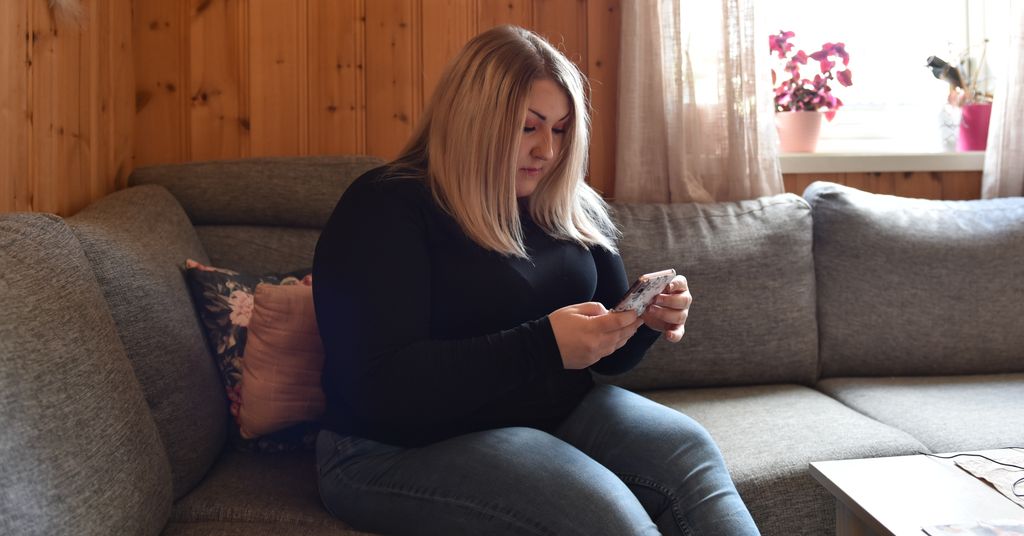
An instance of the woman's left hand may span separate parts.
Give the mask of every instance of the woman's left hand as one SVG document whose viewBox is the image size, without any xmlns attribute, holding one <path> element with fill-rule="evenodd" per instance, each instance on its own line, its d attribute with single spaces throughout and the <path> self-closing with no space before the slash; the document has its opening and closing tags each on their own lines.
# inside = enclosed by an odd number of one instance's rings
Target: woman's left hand
<svg viewBox="0 0 1024 536">
<path fill-rule="evenodd" d="M 662 332 L 665 339 L 671 342 L 679 342 L 683 336 L 689 308 L 692 302 L 692 296 L 689 290 L 686 278 L 681 275 L 677 275 L 656 298 L 641 317 L 649 328 Z"/>
</svg>

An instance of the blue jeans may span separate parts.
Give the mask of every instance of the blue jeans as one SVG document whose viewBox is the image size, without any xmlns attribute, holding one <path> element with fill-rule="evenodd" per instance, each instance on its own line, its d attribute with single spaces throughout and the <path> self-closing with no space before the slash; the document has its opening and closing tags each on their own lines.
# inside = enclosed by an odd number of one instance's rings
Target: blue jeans
<svg viewBox="0 0 1024 536">
<path fill-rule="evenodd" d="M 327 510 L 357 529 L 385 534 L 561 535 L 568 534 L 588 536 L 650 534 L 741 536 L 759 533 L 729 476 L 717 446 L 703 427 L 685 415 L 623 389 L 598 384 L 553 434 L 520 426 L 467 434 L 419 448 L 404 448 L 322 430 L 317 443 L 320 495 Z"/>
</svg>

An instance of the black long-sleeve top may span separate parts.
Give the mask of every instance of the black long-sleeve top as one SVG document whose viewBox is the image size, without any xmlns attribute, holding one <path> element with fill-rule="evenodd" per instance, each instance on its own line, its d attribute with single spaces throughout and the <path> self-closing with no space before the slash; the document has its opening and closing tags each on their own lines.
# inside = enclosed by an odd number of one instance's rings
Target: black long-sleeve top
<svg viewBox="0 0 1024 536">
<path fill-rule="evenodd" d="M 610 309 L 627 289 L 627 279 L 619 256 L 601 247 L 586 248 L 550 237 L 530 219 L 527 210 L 520 211 L 529 260 L 488 252 L 467 237 L 455 221 L 437 205 L 423 180 L 397 176 L 381 166 L 364 174 L 346 190 L 325 227 L 316 248 L 313 270 L 314 304 L 326 358 L 322 382 L 327 402 L 323 426 L 333 431 L 402 446 L 419 446 L 473 431 L 522 425 L 552 432 L 594 385 L 589 370 L 565 370 L 547 314 L 568 305 L 597 300 Z M 633 368 L 660 333 L 643 326 L 625 345 L 590 368 L 602 374 L 617 374 Z"/>
</svg>

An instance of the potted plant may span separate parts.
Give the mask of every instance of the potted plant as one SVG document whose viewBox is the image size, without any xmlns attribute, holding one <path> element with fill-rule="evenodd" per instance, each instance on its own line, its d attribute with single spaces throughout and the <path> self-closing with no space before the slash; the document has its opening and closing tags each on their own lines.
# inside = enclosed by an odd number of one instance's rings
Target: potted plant
<svg viewBox="0 0 1024 536">
<path fill-rule="evenodd" d="M 771 70 L 777 123 L 781 152 L 813 152 L 817 144 L 822 115 L 831 122 L 843 102 L 832 93 L 831 82 L 836 81 L 843 86 L 852 86 L 852 72 L 848 69 L 849 57 L 843 42 L 825 42 L 821 49 L 809 55 L 802 48 L 791 54 L 795 44 L 789 42 L 795 35 L 794 31 L 781 31 L 769 36 L 770 53 L 777 54 L 784 64 L 783 69 L 787 75 L 780 77 L 775 69 Z M 812 79 L 804 78 L 800 71 L 801 65 L 806 66 L 810 60 L 816 61 L 821 70 Z M 833 73 L 837 67 L 838 61 L 842 62 L 843 70 Z"/>
<path fill-rule="evenodd" d="M 935 56 L 929 56 L 926 66 L 930 68 L 936 78 L 948 82 L 950 87 L 947 102 L 952 107 L 959 108 L 960 112 L 959 128 L 956 140 L 956 150 L 963 151 L 985 150 L 986 146 L 992 107 L 992 95 L 985 87 L 987 79 L 980 76 L 985 66 L 985 52 L 987 45 L 987 39 L 983 47 L 980 61 L 976 62 L 967 54 L 963 55 L 957 65 L 953 65 Z"/>
</svg>

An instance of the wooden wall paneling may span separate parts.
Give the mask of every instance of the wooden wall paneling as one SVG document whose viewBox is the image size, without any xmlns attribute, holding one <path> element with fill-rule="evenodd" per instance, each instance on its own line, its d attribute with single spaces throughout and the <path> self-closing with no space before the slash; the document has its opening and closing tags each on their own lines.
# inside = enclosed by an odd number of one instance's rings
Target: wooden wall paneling
<svg viewBox="0 0 1024 536">
<path fill-rule="evenodd" d="M 249 3 L 249 42 L 250 60 L 249 71 L 251 156 L 290 156 L 308 154 L 308 59 L 307 38 L 308 0 L 260 0 Z"/>
<path fill-rule="evenodd" d="M 801 187 L 802 183 L 802 175 L 792 174 L 783 174 L 784 191 L 790 193 L 794 193 L 801 196 L 802 189 Z"/>
<path fill-rule="evenodd" d="M 805 174 L 784 174 L 785 191 L 801 195 L 803 191 L 812 181 L 821 180 L 838 183 L 868 192 L 914 198 L 955 200 L 978 199 L 980 195 L 981 171 L 954 172 L 950 171 L 934 172 L 868 172 L 823 174 L 819 173 Z"/>
<path fill-rule="evenodd" d="M 134 141 L 133 137 L 136 113 L 134 63 L 133 28 L 132 14 L 133 2 L 126 0 L 117 1 L 111 15 L 111 47 L 108 58 L 111 63 L 111 73 L 113 84 L 110 102 L 113 112 L 112 128 L 113 146 L 111 155 L 113 175 L 107 177 L 106 187 L 107 193 L 127 186 L 127 180 L 134 166 Z"/>
<path fill-rule="evenodd" d="M 189 104 L 189 146 L 192 161 L 239 158 L 246 154 L 242 146 L 242 139 L 248 134 L 241 119 L 242 85 L 240 66 L 244 64 L 243 11 L 248 5 L 248 1 L 232 0 L 215 1 L 207 0 L 188 0 L 190 20 L 188 65 L 189 73 L 189 86 L 187 92 Z"/>
<path fill-rule="evenodd" d="M 55 23 L 43 2 L 28 2 L 31 42 L 32 69 L 29 84 L 29 98 L 32 117 L 30 139 L 31 152 L 27 155 L 29 159 L 28 210 L 37 211 L 57 211 L 56 202 L 50 202 L 48 185 L 41 184 L 41 177 L 55 177 L 58 172 L 56 158 L 56 131 L 61 127 L 57 108 L 58 102 L 55 85 L 57 75 L 57 45 L 54 41 Z"/>
<path fill-rule="evenodd" d="M 239 4 L 238 12 L 239 22 L 239 29 L 237 37 L 237 46 L 239 51 L 238 64 L 235 68 L 238 76 L 239 83 L 238 98 L 239 150 L 242 157 L 252 157 L 251 114 L 252 109 L 251 102 L 251 54 L 249 46 L 250 28 L 250 0 L 238 0 Z"/>
<path fill-rule="evenodd" d="M 880 172 L 866 172 L 864 173 L 850 173 L 848 178 L 843 184 L 859 189 L 876 193 L 889 192 L 893 189 L 885 184 L 887 177 Z"/>
<path fill-rule="evenodd" d="M 899 191 L 911 191 L 913 186 L 901 187 L 901 181 L 906 180 L 906 177 L 910 175 L 910 172 L 884 172 L 879 173 L 875 183 L 876 193 L 880 193 L 888 195 L 900 195 Z"/>
<path fill-rule="evenodd" d="M 343 0 L 327 2 L 313 1 L 309 7 L 309 53 L 310 129 L 309 154 L 356 154 L 366 152 L 365 130 L 366 126 L 365 58 L 364 42 L 365 36 L 365 0 Z"/>
<path fill-rule="evenodd" d="M 851 174 L 846 184 L 854 184 L 858 181 L 863 181 L 866 186 L 863 189 L 870 192 L 888 195 L 895 195 L 896 189 L 896 183 L 898 178 L 902 176 L 902 172 L 872 172 L 860 174 Z"/>
<path fill-rule="evenodd" d="M 891 195 L 896 195 L 896 182 L 903 173 L 897 172 L 883 172 L 879 173 L 873 173 L 869 174 L 869 184 L 871 184 L 869 191 L 882 194 Z"/>
<path fill-rule="evenodd" d="M 132 21 L 130 0 L 84 2 L 80 18 L 54 13 L 46 1 L 13 0 L 0 5 L 0 39 L 5 53 L 0 58 L 0 119 L 5 127 L 0 139 L 3 153 L 0 166 L 0 211 L 42 211 L 68 216 L 115 189 L 131 169 L 134 87 L 131 48 Z"/>
<path fill-rule="evenodd" d="M 84 207 L 93 199 L 97 199 L 108 193 L 107 178 L 115 176 L 116 170 L 113 156 L 114 134 L 114 110 L 112 104 L 114 93 L 112 72 L 116 67 L 112 64 L 113 30 L 112 15 L 117 6 L 111 2 L 91 2 L 86 4 L 87 12 L 87 26 L 82 36 L 82 45 L 79 50 L 81 71 L 80 106 L 79 112 L 86 152 L 86 160 L 82 169 L 82 184 L 84 188 L 71 198 L 69 213 L 73 213 Z"/>
<path fill-rule="evenodd" d="M 446 64 L 470 37 L 497 24 L 512 23 L 533 29 L 555 43 L 580 66 L 591 82 L 592 128 L 589 183 L 609 198 L 614 198 L 620 0 L 176 0 L 172 2 L 117 0 L 121 6 L 134 7 L 133 29 L 138 105 L 133 144 L 99 148 L 110 102 L 103 97 L 106 73 L 90 58 L 89 89 L 102 104 L 78 121 L 89 126 L 93 141 L 91 198 L 98 194 L 97 177 L 114 173 L 115 186 L 128 174 L 133 147 L 137 165 L 215 158 L 230 158 L 257 155 L 364 153 L 392 159 L 407 141 Z M 5 149 L 32 155 L 27 164 L 11 157 L 3 173 L 21 178 L 0 180 L 8 205 L 31 207 L 29 192 L 54 191 L 41 177 L 59 175 L 56 165 L 71 165 L 54 155 L 56 145 L 32 120 L 32 99 L 13 96 L 22 87 L 35 97 L 59 90 L 53 79 L 28 67 L 22 76 L 12 67 L 0 95 L 0 114 L 12 125 L 23 109 L 22 137 L 16 127 L 7 131 Z M 829 180 L 868 191 L 917 197 L 963 199 L 980 197 L 980 172 L 785 174 L 785 190 L 800 194 L 813 180 Z M 6 2 L 6 19 L 22 17 L 27 28 L 31 8 Z M 114 112 L 114 136 L 133 131 L 131 119 Z M 19 47 L 17 23 L 4 27 L 3 42 Z M 52 123 L 60 103 L 36 112 L 37 120 Z M 63 205 L 68 207 L 82 195 L 75 184 L 60 183 L 71 194 Z M 106 42 L 93 36 L 84 46 L 101 54 Z M 101 171 L 99 153 L 119 152 L 111 164 Z M 44 48 L 38 52 L 43 66 L 53 62 Z M 47 154 L 26 147 L 42 142 Z M 122 54 L 124 48 L 110 44 L 110 54 Z M 125 69 L 111 69 L 110 77 L 124 76 Z M 26 61 L 35 52 L 23 41 Z M 74 78 L 83 95 L 87 86 L 82 79 Z"/>
<path fill-rule="evenodd" d="M 577 65 L 581 72 L 586 75 L 588 66 L 587 61 L 587 0 L 533 0 L 533 11 L 534 25 L 532 29 L 543 36 Z"/>
<path fill-rule="evenodd" d="M 3 127 L 0 131 L 0 212 L 25 211 L 30 209 L 29 157 L 32 151 L 31 140 L 30 78 L 32 71 L 31 25 L 30 20 L 31 10 L 25 2 L 0 2 L 0 50 L 4 51 L 0 56 L 0 121 Z"/>
<path fill-rule="evenodd" d="M 587 24 L 587 72 L 591 81 L 592 129 L 589 174 L 589 183 L 607 198 L 614 198 L 614 189 L 617 115 L 617 88 L 619 57 L 621 16 L 619 0 L 590 0 L 586 6 Z"/>
<path fill-rule="evenodd" d="M 140 52 L 133 55 L 136 86 L 136 112 L 134 134 L 135 166 L 141 166 L 189 161 L 188 89 L 189 3 L 183 0 L 169 1 L 136 1 L 132 3 L 133 15 L 133 47 Z"/>
<path fill-rule="evenodd" d="M 443 71 L 449 62 L 468 41 L 477 34 L 478 17 L 476 0 L 421 0 L 421 40 L 419 45 L 422 66 L 423 106 L 428 103 Z"/>
<path fill-rule="evenodd" d="M 478 28 L 480 32 L 499 25 L 510 24 L 532 29 L 534 25 L 533 0 L 478 0 L 477 8 L 478 18 Z"/>
<path fill-rule="evenodd" d="M 58 202 L 56 213 L 71 214 L 88 204 L 91 187 L 92 174 L 90 169 L 93 164 L 91 144 L 105 145 L 102 139 L 91 140 L 93 113 L 99 105 L 94 99 L 100 89 L 93 84 L 92 68 L 97 67 L 96 77 L 99 77 L 98 66 L 90 59 L 99 54 L 100 39 L 93 39 L 95 32 L 108 30 L 103 20 L 89 20 L 81 25 L 74 22 L 58 23 L 59 38 L 67 54 L 61 54 L 61 77 L 67 76 L 68 85 L 61 85 L 57 92 L 63 102 L 61 112 L 64 129 L 63 136 L 59 137 L 61 162 L 60 174 L 52 178 Z M 88 17 L 96 12 L 88 6 L 83 7 Z M 102 138 L 97 129 L 97 137 Z M 77 88 L 70 84 L 77 83 Z"/>
<path fill-rule="evenodd" d="M 33 61 L 32 100 L 33 111 L 32 144 L 30 171 L 32 194 L 31 210 L 67 214 L 72 206 L 72 200 L 82 195 L 83 180 L 87 180 L 86 168 L 88 161 L 83 134 L 82 111 L 83 102 L 88 106 L 88 98 L 81 95 L 83 70 L 88 77 L 88 68 L 81 64 L 82 33 L 75 24 L 55 20 L 47 2 L 32 2 Z"/>
<path fill-rule="evenodd" d="M 366 153 L 386 159 L 395 158 L 411 135 L 415 119 L 414 114 L 423 100 L 417 101 L 417 94 L 422 95 L 420 71 L 417 59 L 414 25 L 418 25 L 417 12 L 413 0 L 374 0 L 366 2 L 366 59 L 365 64 L 367 93 L 366 120 Z"/>
<path fill-rule="evenodd" d="M 792 174 L 783 174 L 783 180 L 784 192 L 793 193 L 797 193 L 796 175 Z"/>
<path fill-rule="evenodd" d="M 944 172 L 941 177 L 941 183 L 942 199 L 949 200 L 958 200 L 981 199 L 982 171 L 964 171 L 962 172 Z"/>
<path fill-rule="evenodd" d="M 413 132 L 421 116 L 426 101 L 424 85 L 422 45 L 424 40 L 423 33 L 423 2 L 419 0 L 412 0 L 410 32 L 409 37 L 412 43 L 412 67 L 410 75 L 412 80 L 412 103 L 411 124 Z"/>
<path fill-rule="evenodd" d="M 847 174 L 843 173 L 831 173 L 827 174 L 821 173 L 811 173 L 807 174 L 783 174 L 784 190 L 797 195 L 802 195 L 805 189 L 812 183 L 816 181 L 826 181 L 841 184 L 845 184 L 847 179 Z"/>
<path fill-rule="evenodd" d="M 850 173 L 846 174 L 843 180 L 836 180 L 832 181 L 865 191 L 874 191 L 877 173 L 873 173 L 864 172 L 860 173 Z M 823 179 L 827 181 L 831 179 Z"/>
<path fill-rule="evenodd" d="M 942 186 L 939 172 L 926 172 L 902 172 L 894 173 L 894 194 L 900 196 L 913 198 L 936 199 L 942 199 Z"/>
</svg>

